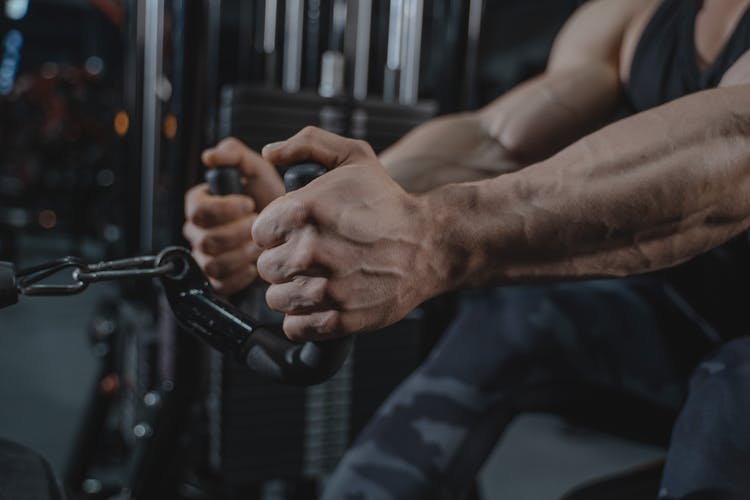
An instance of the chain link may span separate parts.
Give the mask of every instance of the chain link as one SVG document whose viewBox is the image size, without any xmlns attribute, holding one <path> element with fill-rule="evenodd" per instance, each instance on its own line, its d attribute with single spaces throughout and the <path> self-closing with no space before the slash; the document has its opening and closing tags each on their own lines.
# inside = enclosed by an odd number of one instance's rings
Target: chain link
<svg viewBox="0 0 750 500">
<path fill-rule="evenodd" d="M 174 270 L 174 263 L 170 262 L 157 266 L 157 256 L 141 256 L 132 258 L 88 264 L 75 257 L 69 257 L 17 272 L 16 276 L 18 293 L 29 296 L 42 296 L 71 295 L 83 292 L 92 283 L 110 281 L 152 278 L 157 278 L 168 274 Z M 45 281 L 68 270 L 72 271 L 67 282 L 50 284 Z"/>
</svg>

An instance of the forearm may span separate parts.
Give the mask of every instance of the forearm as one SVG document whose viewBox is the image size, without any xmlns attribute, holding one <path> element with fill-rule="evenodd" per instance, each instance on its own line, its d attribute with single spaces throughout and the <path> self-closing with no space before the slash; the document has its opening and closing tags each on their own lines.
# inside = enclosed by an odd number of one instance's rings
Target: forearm
<svg viewBox="0 0 750 500">
<path fill-rule="evenodd" d="M 393 179 L 409 192 L 425 192 L 446 184 L 481 180 L 521 168 L 524 164 L 512 157 L 503 145 L 488 134 L 476 113 L 464 113 L 439 117 L 416 128 L 393 146 L 380 155 L 381 162 Z"/>
<path fill-rule="evenodd" d="M 446 186 L 421 197 L 434 217 L 431 245 L 442 289 L 497 283 L 510 283 L 629 275 L 675 265 L 726 241 L 750 226 L 750 90 L 748 86 L 714 90 L 694 95 L 619 122 L 590 135 L 551 158 L 516 173 L 481 182 Z"/>
<path fill-rule="evenodd" d="M 393 146 L 381 154 L 380 159 L 391 176 L 409 192 L 424 192 L 451 183 L 477 181 L 516 171 L 547 158 L 569 144 L 602 125 L 612 115 L 620 96 L 620 86 L 616 69 L 606 64 L 590 64 L 568 68 L 556 68 L 517 87 L 479 111 L 444 116 L 426 123 L 411 132 Z"/>
</svg>

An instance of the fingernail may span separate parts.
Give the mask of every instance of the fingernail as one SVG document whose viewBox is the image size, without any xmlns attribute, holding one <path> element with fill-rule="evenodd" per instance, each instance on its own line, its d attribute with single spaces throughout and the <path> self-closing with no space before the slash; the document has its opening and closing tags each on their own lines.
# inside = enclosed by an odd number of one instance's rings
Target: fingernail
<svg viewBox="0 0 750 500">
<path fill-rule="evenodd" d="M 263 147 L 263 152 L 268 151 L 272 151 L 280 148 L 286 144 L 286 141 L 277 141 L 279 142 L 274 142 L 267 145 Z"/>
<path fill-rule="evenodd" d="M 243 208 L 245 213 L 249 213 L 248 214 L 253 212 L 255 208 L 254 204 L 250 202 L 246 202 Z"/>
</svg>

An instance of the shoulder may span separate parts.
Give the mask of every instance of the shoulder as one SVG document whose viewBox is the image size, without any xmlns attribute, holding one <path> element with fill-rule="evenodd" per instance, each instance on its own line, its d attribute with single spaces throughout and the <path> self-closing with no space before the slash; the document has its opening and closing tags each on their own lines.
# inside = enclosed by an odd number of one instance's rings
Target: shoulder
<svg viewBox="0 0 750 500">
<path fill-rule="evenodd" d="M 631 27 L 645 12 L 652 11 L 654 4 L 658 4 L 660 0 L 590 0 L 580 7 L 568 21 L 559 34 L 552 51 L 551 64 L 574 64 L 594 59 L 615 64 L 619 62 L 622 46 Z"/>
</svg>

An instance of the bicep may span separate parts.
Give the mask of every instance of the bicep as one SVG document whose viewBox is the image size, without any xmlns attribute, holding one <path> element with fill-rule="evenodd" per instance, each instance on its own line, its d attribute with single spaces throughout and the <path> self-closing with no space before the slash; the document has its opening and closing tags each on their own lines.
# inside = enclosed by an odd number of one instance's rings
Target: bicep
<svg viewBox="0 0 750 500">
<path fill-rule="evenodd" d="M 478 112 L 480 120 L 488 134 L 503 145 L 506 150 L 525 161 L 540 161 L 599 127 L 609 119 L 621 98 L 621 84 L 619 76 L 619 54 L 623 37 L 631 19 L 648 0 L 625 2 L 621 0 L 593 0 L 578 10 L 566 24 L 556 39 L 546 71 L 541 75 L 515 88 Z"/>
<path fill-rule="evenodd" d="M 562 68 L 585 65 L 595 62 L 618 66 L 623 41 L 629 28 L 638 15 L 650 6 L 656 0 L 591 0 L 576 11 L 557 36 L 550 55 L 548 70 L 552 71 Z"/>
</svg>

